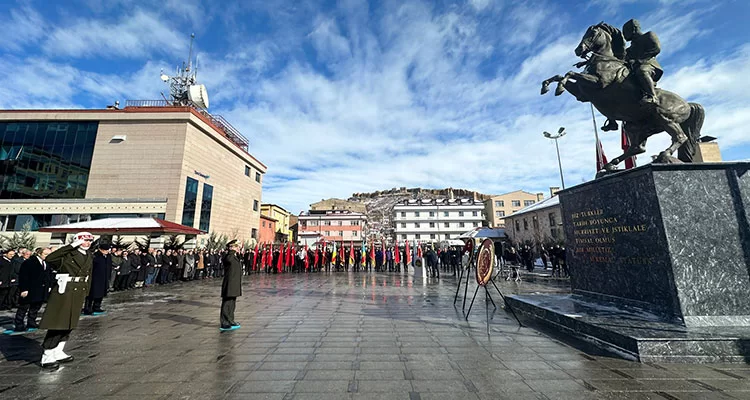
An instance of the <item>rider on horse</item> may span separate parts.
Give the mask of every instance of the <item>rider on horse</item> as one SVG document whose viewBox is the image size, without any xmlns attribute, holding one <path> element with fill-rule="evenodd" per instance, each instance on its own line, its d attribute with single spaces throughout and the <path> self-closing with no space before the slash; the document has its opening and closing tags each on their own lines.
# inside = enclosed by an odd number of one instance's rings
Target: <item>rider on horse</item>
<svg viewBox="0 0 750 400">
<path fill-rule="evenodd" d="M 663 70 L 655 57 L 660 53 L 660 45 L 658 37 L 652 32 L 641 33 L 639 21 L 632 19 L 623 24 L 623 34 L 626 40 L 632 42 L 626 53 L 626 59 L 629 63 L 632 71 L 637 77 L 644 95 L 641 103 L 652 104 L 658 104 L 658 100 L 655 89 L 656 84 L 663 74 Z"/>
</svg>

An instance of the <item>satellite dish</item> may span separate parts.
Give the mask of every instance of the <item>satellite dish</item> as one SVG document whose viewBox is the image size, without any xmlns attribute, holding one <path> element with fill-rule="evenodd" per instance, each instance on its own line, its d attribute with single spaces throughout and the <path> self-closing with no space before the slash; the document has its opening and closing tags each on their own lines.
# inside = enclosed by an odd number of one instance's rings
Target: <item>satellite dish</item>
<svg viewBox="0 0 750 400">
<path fill-rule="evenodd" d="M 209 106 L 209 101 L 207 91 L 205 85 L 192 85 L 188 87 L 188 99 L 196 105 L 197 107 L 207 109 Z"/>
</svg>

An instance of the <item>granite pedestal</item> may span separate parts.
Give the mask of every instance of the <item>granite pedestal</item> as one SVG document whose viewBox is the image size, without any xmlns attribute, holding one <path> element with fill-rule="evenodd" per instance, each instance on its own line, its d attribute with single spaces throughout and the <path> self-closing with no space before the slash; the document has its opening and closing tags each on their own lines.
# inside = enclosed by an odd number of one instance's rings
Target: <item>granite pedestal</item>
<svg viewBox="0 0 750 400">
<path fill-rule="evenodd" d="M 571 276 L 572 296 L 553 298 L 516 297 L 513 302 L 528 315 L 623 349 L 640 358 L 654 357 L 675 351 L 667 347 L 681 340 L 679 356 L 705 355 L 706 360 L 719 359 L 736 361 L 749 356 L 747 344 L 750 340 L 750 181 L 750 163 L 717 163 L 713 164 L 651 164 L 579 185 L 560 192 L 566 243 L 566 254 Z M 612 339 L 618 335 L 628 340 Z"/>
</svg>

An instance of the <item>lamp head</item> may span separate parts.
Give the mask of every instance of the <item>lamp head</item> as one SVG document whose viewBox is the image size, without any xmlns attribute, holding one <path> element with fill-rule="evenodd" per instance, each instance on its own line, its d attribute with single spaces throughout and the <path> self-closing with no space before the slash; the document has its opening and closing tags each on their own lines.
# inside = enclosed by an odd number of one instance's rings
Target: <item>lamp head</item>
<svg viewBox="0 0 750 400">
<path fill-rule="evenodd" d="M 550 138 L 551 138 L 551 134 L 548 132 L 544 131 L 543 134 L 545 137 Z"/>
<path fill-rule="evenodd" d="M 560 127 L 558 131 L 559 134 L 561 134 L 565 131 L 565 127 Z"/>
</svg>

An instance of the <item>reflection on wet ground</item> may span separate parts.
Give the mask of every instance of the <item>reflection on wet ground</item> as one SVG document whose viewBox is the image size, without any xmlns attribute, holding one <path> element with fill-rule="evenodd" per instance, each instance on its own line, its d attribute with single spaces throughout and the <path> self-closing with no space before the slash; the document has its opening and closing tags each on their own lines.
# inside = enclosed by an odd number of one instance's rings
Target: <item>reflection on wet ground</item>
<svg viewBox="0 0 750 400">
<path fill-rule="evenodd" d="M 42 372 L 38 366 L 43 331 L 26 335 L 0 337 L 0 399 L 70 398 L 145 399 L 390 399 L 750 399 L 750 365 L 641 364 L 603 355 L 592 355 L 529 327 L 519 327 L 515 320 L 501 309 L 491 314 L 491 336 L 486 333 L 484 296 L 479 296 L 468 321 L 464 319 L 460 298 L 456 308 L 453 304 L 457 280 L 452 277 L 415 279 L 410 275 L 344 273 L 257 275 L 244 277 L 243 296 L 238 301 L 236 318 L 243 328 L 232 332 L 218 333 L 220 279 L 184 283 L 110 295 L 105 301 L 106 316 L 83 318 L 67 347 L 77 360 L 56 372 Z M 521 283 L 498 281 L 503 293 L 567 293 L 568 282 L 539 275 L 526 275 Z M 10 313 L 4 313 L 1 322 L 9 323 Z"/>
</svg>

